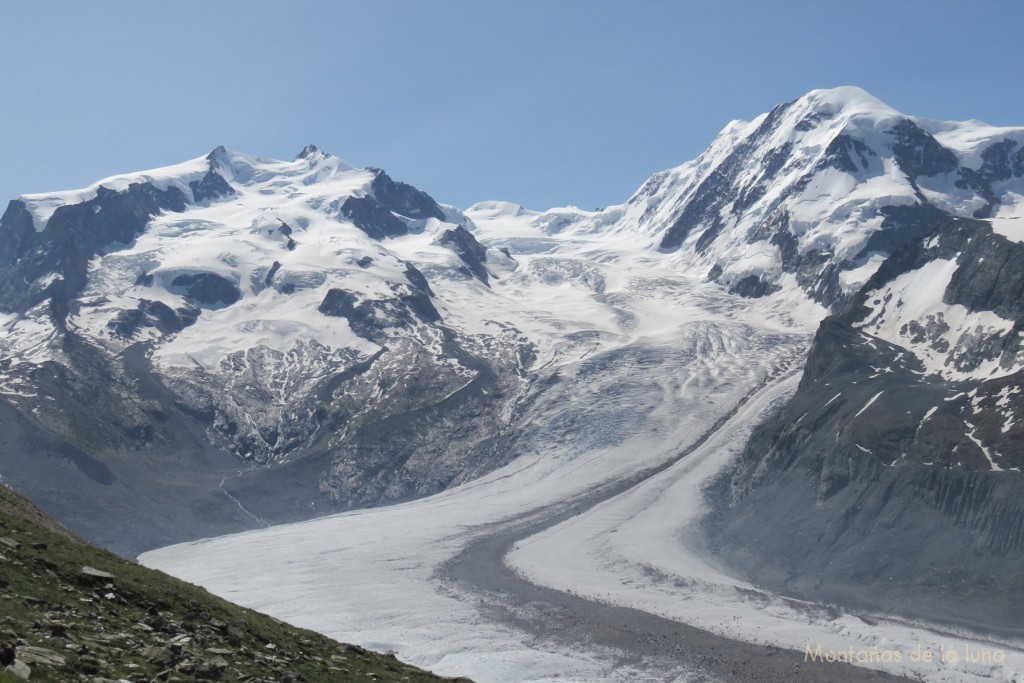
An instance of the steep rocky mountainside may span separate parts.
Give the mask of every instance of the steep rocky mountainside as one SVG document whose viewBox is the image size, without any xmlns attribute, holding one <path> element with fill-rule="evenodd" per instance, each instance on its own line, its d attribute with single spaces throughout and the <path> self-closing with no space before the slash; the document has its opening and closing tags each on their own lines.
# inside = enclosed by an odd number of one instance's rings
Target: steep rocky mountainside
<svg viewBox="0 0 1024 683">
<path fill-rule="evenodd" d="M 0 485 L 0 638 L 0 681 L 74 681 L 268 681 L 434 681 L 449 680 L 401 663 L 393 657 L 342 644 L 216 598 L 206 591 L 158 572 L 135 565 L 76 539 L 27 500 Z"/>
<path fill-rule="evenodd" d="M 755 433 L 741 459 L 711 496 L 722 504 L 709 525 L 723 555 L 760 582 L 794 594 L 1021 636 L 1024 559 L 1024 354 L 1024 245 L 996 233 L 986 221 L 946 220 L 925 237 L 905 245 L 887 260 L 842 312 L 821 322 L 797 393 L 778 414 Z"/>
</svg>

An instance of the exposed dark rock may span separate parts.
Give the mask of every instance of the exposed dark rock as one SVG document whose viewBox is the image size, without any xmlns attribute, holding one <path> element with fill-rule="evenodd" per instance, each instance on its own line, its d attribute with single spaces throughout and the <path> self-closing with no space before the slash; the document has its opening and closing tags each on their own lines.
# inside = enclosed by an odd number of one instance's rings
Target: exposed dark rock
<svg viewBox="0 0 1024 683">
<path fill-rule="evenodd" d="M 0 267 L 0 289 L 0 308 L 9 311 L 23 312 L 45 300 L 50 299 L 58 319 L 66 317 L 70 300 L 85 288 L 88 262 L 98 253 L 116 243 L 130 244 L 142 231 L 151 218 L 162 211 L 183 211 L 187 200 L 179 188 L 159 189 L 148 183 L 133 183 L 125 190 L 119 192 L 100 186 L 93 199 L 77 204 L 58 207 L 41 232 L 36 232 L 24 204 L 19 201 L 12 202 L 0 222 Z M 52 272 L 60 276 L 44 288 L 25 287 L 25 283 L 36 282 Z"/>
<path fill-rule="evenodd" d="M 371 194 L 363 197 L 350 197 L 342 204 L 341 213 L 369 236 L 375 239 L 382 239 L 408 234 L 408 225 L 399 216 L 414 219 L 434 218 L 445 221 L 445 214 L 429 195 L 407 184 L 394 181 L 385 173 L 378 169 L 370 169 L 375 175 L 371 185 Z"/>
<path fill-rule="evenodd" d="M 309 144 L 300 151 L 296 156 L 296 160 L 302 159 L 306 159 L 312 156 L 321 155 L 325 154 L 316 144 Z"/>
<path fill-rule="evenodd" d="M 117 335 L 126 339 L 132 338 L 141 327 L 153 327 L 165 334 L 171 334 L 176 333 L 195 323 L 199 315 L 199 310 L 192 306 L 184 306 L 175 310 L 161 302 L 141 299 L 136 309 L 121 311 L 113 320 L 108 323 L 108 328 Z"/>
<path fill-rule="evenodd" d="M 281 267 L 280 262 L 274 261 L 271 267 L 264 280 L 264 285 L 269 286 L 272 284 L 274 277 Z"/>
<path fill-rule="evenodd" d="M 949 214 L 929 204 L 920 203 L 909 206 L 888 206 L 879 208 L 879 213 L 883 216 L 882 229 L 871 234 L 862 250 L 854 260 L 875 252 L 890 254 L 904 244 L 918 239 L 935 228 L 939 222 L 949 218 Z"/>
<path fill-rule="evenodd" d="M 35 230 L 32 217 L 25 204 L 19 200 L 14 200 L 9 203 L 7 208 L 0 220 L 0 268 L 6 269 L 12 266 L 27 250 L 27 245 L 35 238 Z"/>
<path fill-rule="evenodd" d="M 372 171 L 375 175 L 371 188 L 374 197 L 379 204 L 388 210 L 413 219 L 435 218 L 442 221 L 446 219 L 445 214 L 433 199 L 426 193 L 410 185 L 392 180 L 382 169 L 367 169 Z"/>
<path fill-rule="evenodd" d="M 974 218 L 987 218 L 992 216 L 1000 202 L 992 187 L 993 183 L 1006 180 L 1020 174 L 1014 166 L 1021 159 L 1019 150 L 1015 162 L 1011 162 L 1011 154 L 1017 144 L 1014 140 L 1004 140 L 991 144 L 981 152 L 982 164 L 979 169 L 960 168 L 961 179 L 956 182 L 957 187 L 973 190 L 986 200 L 987 204 L 974 212 Z"/>
<path fill-rule="evenodd" d="M 416 289 L 432 297 L 435 295 L 430 287 L 429 283 L 423 273 L 416 268 L 411 262 L 405 262 L 405 275 L 410 284 Z"/>
<path fill-rule="evenodd" d="M 424 290 L 418 287 L 405 285 L 392 285 L 396 297 L 376 300 L 368 299 L 361 300 L 350 292 L 334 288 L 330 289 L 318 309 L 324 315 L 347 318 L 351 329 L 360 336 L 372 341 L 381 340 L 383 331 L 389 328 L 406 328 L 414 326 L 417 322 L 432 323 L 440 321 L 440 316 L 430 299 L 429 286 Z M 422 277 L 421 273 L 418 279 L 414 273 L 411 279 L 418 280 Z M 427 285 L 424 277 L 421 284 Z M 407 269 L 407 276 L 411 273 Z"/>
<path fill-rule="evenodd" d="M 342 214 L 370 237 L 376 239 L 383 239 L 407 234 L 408 228 L 406 223 L 394 215 L 392 211 L 383 206 L 373 196 L 351 197 L 347 198 L 341 208 Z"/>
<path fill-rule="evenodd" d="M 436 323 L 441 321 L 441 317 L 430 298 L 429 287 L 424 291 L 414 288 L 410 292 L 404 286 L 398 286 L 395 291 L 398 295 L 398 299 L 403 305 L 414 313 L 419 320 L 425 323 Z"/>
<path fill-rule="evenodd" d="M 795 128 L 799 131 L 808 131 L 813 129 L 823 122 L 834 118 L 834 114 L 824 111 L 816 111 L 809 114 L 796 124 Z"/>
<path fill-rule="evenodd" d="M 487 258 L 486 250 L 471 233 L 461 226 L 456 227 L 445 231 L 439 239 L 438 243 L 451 249 L 459 256 L 472 276 L 477 278 L 485 284 L 489 284 L 489 275 L 485 265 Z"/>
<path fill-rule="evenodd" d="M 229 306 L 237 302 L 241 297 L 241 291 L 235 283 L 215 273 L 199 273 L 195 274 L 183 274 L 176 277 L 171 282 L 172 286 L 185 288 L 185 296 L 198 304 L 209 307 L 220 306 Z"/>
<path fill-rule="evenodd" d="M 964 305 L 969 311 L 991 311 L 1002 318 L 1019 322 L 1024 321 L 1024 243 L 1014 242 L 994 233 L 986 224 L 975 224 L 973 239 L 966 238 L 968 231 L 958 232 L 955 236 L 965 238 L 954 241 L 960 252 L 958 260 L 960 265 L 954 273 L 943 297 L 944 303 Z"/>
<path fill-rule="evenodd" d="M 893 150 L 895 159 L 900 168 L 912 181 L 921 176 L 930 177 L 958 170 L 958 160 L 952 151 L 944 147 L 932 136 L 908 119 L 903 119 L 889 131 L 893 138 Z"/>
<path fill-rule="evenodd" d="M 190 188 L 195 202 L 202 202 L 235 195 L 235 191 L 220 174 L 211 169 L 200 181 L 193 181 L 189 183 Z"/>
<path fill-rule="evenodd" d="M 286 237 L 286 246 L 287 250 L 292 251 L 296 248 L 297 244 L 292 236 L 293 232 L 292 228 L 287 224 L 282 221 L 278 231 Z"/>
<path fill-rule="evenodd" d="M 772 149 L 765 154 L 760 164 L 762 175 L 760 179 L 751 184 L 741 188 L 732 208 L 732 214 L 737 215 L 762 198 L 778 174 L 792 158 L 793 150 L 792 144 L 787 143 L 779 147 Z M 712 239 L 704 238 L 708 240 L 703 245 L 699 239 L 697 246 L 698 251 L 704 251 Z M 716 224 L 714 234 L 716 235 L 721 226 Z"/>
<path fill-rule="evenodd" d="M 355 313 L 358 300 L 355 295 L 348 291 L 332 288 L 328 292 L 324 299 L 319 306 L 319 310 L 322 314 L 335 317 L 340 317 L 351 318 Z"/>
<path fill-rule="evenodd" d="M 749 298 L 760 298 L 776 292 L 781 288 L 780 286 L 766 281 L 756 275 L 748 275 L 732 283 L 730 287 L 730 291 L 741 296 Z"/>
<path fill-rule="evenodd" d="M 823 160 L 816 170 L 830 167 L 847 173 L 854 174 L 866 171 L 869 167 L 872 158 L 878 157 L 863 141 L 846 134 L 838 134 L 826 149 Z"/>
</svg>

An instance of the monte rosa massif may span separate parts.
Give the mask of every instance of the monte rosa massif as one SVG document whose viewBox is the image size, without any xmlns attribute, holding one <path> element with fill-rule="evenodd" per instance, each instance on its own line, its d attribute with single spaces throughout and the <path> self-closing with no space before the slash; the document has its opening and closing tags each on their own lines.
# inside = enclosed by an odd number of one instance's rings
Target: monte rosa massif
<svg viewBox="0 0 1024 683">
<path fill-rule="evenodd" d="M 358 169 L 312 145 L 287 162 L 220 149 L 176 166 L 108 178 L 82 190 L 23 196 L 11 201 L 0 222 L 0 476 L 86 538 L 285 620 L 449 674 L 496 681 L 571 679 L 873 680 L 906 675 L 935 680 L 1011 680 L 1023 670 L 1024 465 L 1024 129 L 906 117 L 856 87 L 814 91 L 755 119 L 729 123 L 699 158 L 651 177 L 626 203 L 598 211 L 562 208 L 538 212 L 498 200 L 456 209 L 378 169 Z M 832 651 L 904 651 L 900 662 L 869 656 L 841 669 L 803 659 L 808 643 Z M 915 646 L 961 652 L 957 662 L 910 660 Z"/>
</svg>

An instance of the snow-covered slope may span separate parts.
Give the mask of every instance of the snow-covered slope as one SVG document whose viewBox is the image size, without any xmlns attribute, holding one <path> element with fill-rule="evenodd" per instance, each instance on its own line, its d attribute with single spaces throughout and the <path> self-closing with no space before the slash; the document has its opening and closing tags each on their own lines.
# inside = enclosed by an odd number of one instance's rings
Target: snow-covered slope
<svg viewBox="0 0 1024 683">
<path fill-rule="evenodd" d="M 853 364 L 823 344 L 819 354 L 860 374 L 831 403 L 819 392 L 851 379 L 832 373 L 817 381 L 819 391 L 785 406 L 798 377 L 782 374 L 817 313 L 805 303 L 802 326 L 787 314 L 792 302 L 780 293 L 760 299 L 738 298 L 699 278 L 681 278 L 657 257 L 608 236 L 551 236 L 530 224 L 537 214 L 502 204 L 470 210 L 484 241 L 535 245 L 515 274 L 494 288 L 533 301 L 539 311 L 567 316 L 591 297 L 614 307 L 621 322 L 599 317 L 595 307 L 581 316 L 597 323 L 584 338 L 594 347 L 574 361 L 554 354 L 559 377 L 551 392 L 539 395 L 523 418 L 534 438 L 520 443 L 516 461 L 480 479 L 415 502 L 165 548 L 145 554 L 140 560 L 289 621 L 384 650 L 440 672 L 487 681 L 582 681 L 689 680 L 711 675 L 703 667 L 689 668 L 674 659 L 631 657 L 633 647 L 650 648 L 648 632 L 627 629 L 616 650 L 592 641 L 575 642 L 543 626 L 556 609 L 530 593 L 482 593 L 466 581 L 453 581 L 446 568 L 482 538 L 567 506 L 587 494 L 699 446 L 672 467 L 538 535 L 524 537 L 507 552 L 494 550 L 523 577 L 608 608 L 612 619 L 626 619 L 615 607 L 629 607 L 733 638 L 796 649 L 821 646 L 828 657 L 847 656 L 860 665 L 936 681 L 1013 681 L 1024 661 L 1020 642 L 971 631 L 1010 627 L 1019 598 L 1005 590 L 1020 573 L 1008 572 L 982 540 L 978 559 L 963 567 L 961 546 L 927 542 L 944 534 L 967 541 L 956 524 L 921 515 L 908 520 L 915 551 L 903 558 L 901 529 L 883 528 L 903 511 L 917 512 L 917 493 L 904 497 L 898 485 L 879 487 L 880 506 L 866 504 L 875 481 L 850 463 L 851 451 L 891 449 L 890 432 L 873 406 L 887 402 L 869 375 L 905 372 L 886 355 Z M 882 562 L 891 586 L 870 585 L 874 601 L 861 601 L 854 612 L 773 593 L 730 570 L 706 545 L 699 526 L 709 509 L 700 496 L 744 450 L 747 438 L 782 406 L 784 428 L 814 430 L 813 451 L 826 450 L 836 436 L 836 452 L 820 480 L 771 489 L 748 514 L 763 523 L 742 546 L 754 563 L 765 559 L 758 551 L 772 539 L 789 538 L 791 547 L 771 560 L 790 561 L 836 536 L 843 541 L 861 531 L 859 525 L 842 526 L 835 520 L 884 511 L 868 554 Z M 986 512 L 987 490 L 975 504 L 955 500 L 956 487 L 931 478 L 942 506 L 957 511 L 978 535 L 1011 543 L 1020 518 L 1010 496 L 1017 482 L 1008 479 L 994 497 L 1008 506 Z M 977 584 L 957 583 L 957 594 L 900 573 L 902 567 L 934 564 L 950 578 L 1003 576 L 999 591 L 979 591 Z M 755 489 L 786 461 L 788 442 L 770 450 L 773 459 L 759 459 L 766 449 L 763 435 L 748 448 L 749 466 L 737 479 Z M 923 390 L 899 374 L 893 381 L 902 391 L 880 414 L 886 416 L 926 392 L 949 398 L 940 375 L 915 364 Z M 830 404 L 864 419 L 857 425 L 819 428 L 814 409 L 827 413 Z M 846 554 L 842 562 L 794 575 L 810 582 L 835 569 L 864 570 Z M 825 680 L 850 680 L 849 673 L 802 661 Z M 627 255 L 612 266 L 581 256 L 617 250 Z M 956 660 L 913 659 L 918 646 L 930 653 L 956 651 Z M 853 355 L 883 342 L 842 339 Z M 905 613 L 908 609 L 924 623 L 884 617 L 887 606 Z M 815 506 L 813 496 L 828 486 L 836 506 Z M 665 650 L 686 651 L 693 641 L 669 638 Z M 949 630 L 949 614 L 960 611 L 966 630 Z M 716 656 L 739 657 L 726 641 L 716 645 Z M 604 611 L 568 614 L 566 622 L 585 621 Z M 614 632 L 621 622 L 609 620 L 594 627 Z M 765 678 L 767 662 L 754 660 L 752 666 Z M 928 621 L 941 613 L 948 622 L 939 628 Z M 844 596 L 837 581 L 830 603 Z M 264 572 L 245 571 L 256 560 Z M 726 671 L 724 680 L 748 680 Z"/>
<path fill-rule="evenodd" d="M 565 208 L 532 215 L 514 206 L 486 203 L 474 208 L 481 215 L 500 215 L 502 220 L 525 217 L 537 231 L 545 234 L 586 233 L 621 233 L 662 252 L 682 270 L 708 277 L 743 295 L 758 296 L 795 284 L 828 307 L 843 304 L 897 246 L 928 231 L 944 215 L 995 219 L 1010 231 L 1020 215 L 1024 180 L 1024 128 L 995 128 L 977 121 L 942 123 L 903 115 L 856 87 L 813 91 L 749 122 L 734 121 L 727 125 L 700 157 L 679 167 L 653 175 L 625 204 L 594 213 Z"/>
<path fill-rule="evenodd" d="M 681 301 L 677 289 L 702 282 L 622 232 L 568 234 L 553 241 L 549 232 L 568 210 L 541 214 L 494 203 L 462 213 L 374 169 L 358 169 L 311 146 L 292 161 L 266 160 L 219 148 L 205 157 L 168 168 L 107 179 L 85 190 L 24 197 L 10 203 L 0 230 L 0 290 L 6 291 L 0 391 L 24 434 L 11 448 L 3 474 L 67 517 L 79 517 L 79 530 L 126 551 L 201 533 L 220 523 L 227 530 L 429 494 L 502 466 L 538 437 L 522 416 L 559 383 L 564 365 L 651 339 L 671 338 L 701 299 Z M 795 289 L 756 303 L 717 297 L 718 306 L 751 311 L 767 330 L 807 332 L 824 311 Z M 127 531 L 110 526 L 112 517 L 135 520 Z M 53 484 L 54 466 L 64 469 L 69 483 Z M 85 499 L 98 497 L 107 503 L 83 513 Z M 29 449 L 33 438 L 43 438 L 47 448 Z M 696 290 L 716 296 L 716 284 Z M 168 514 L 185 499 L 185 510 Z"/>
<path fill-rule="evenodd" d="M 0 391 L 31 431 L 45 432 L 56 441 L 48 457 L 17 456 L 3 474 L 31 490 L 48 488 L 48 467 L 72 458 L 90 484 L 117 481 L 130 489 L 144 490 L 153 471 L 128 472 L 123 458 L 138 468 L 148 454 L 193 451 L 211 480 L 200 487 L 236 508 L 234 525 L 315 514 L 320 510 L 398 499 L 433 491 L 501 464 L 508 457 L 495 451 L 526 387 L 525 374 L 535 355 L 535 343 L 497 314 L 489 280 L 516 270 L 516 260 L 477 243 L 462 213 L 375 169 L 358 169 L 311 146 L 290 162 L 261 159 L 219 148 L 205 157 L 172 167 L 107 179 L 85 190 L 26 197 L 11 202 L 0 229 L 0 290 L 5 291 Z M 154 523 L 174 537 L 179 521 L 159 513 L 156 521 L 140 515 L 140 529 Z M 117 513 L 140 500 L 104 489 Z M 175 456 L 159 456 L 159 469 L 189 469 Z M 116 542 L 129 549 L 141 541 L 111 529 Z M 267 497 L 266 487 L 277 487 L 290 493 Z M 67 498 L 57 489 L 53 505 L 62 506 Z"/>
</svg>

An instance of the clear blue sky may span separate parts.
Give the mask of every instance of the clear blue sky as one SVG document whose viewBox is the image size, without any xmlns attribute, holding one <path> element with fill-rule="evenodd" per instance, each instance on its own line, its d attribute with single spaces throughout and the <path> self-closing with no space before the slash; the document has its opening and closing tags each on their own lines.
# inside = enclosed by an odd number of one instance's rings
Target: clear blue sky
<svg viewBox="0 0 1024 683">
<path fill-rule="evenodd" d="M 79 187 L 105 176 L 174 163 L 203 154 L 218 145 L 263 156 L 291 159 L 309 141 L 360 166 L 375 165 L 447 202 L 464 207 L 482 199 L 505 199 L 536 208 L 570 204 L 591 208 L 624 201 L 652 172 L 681 164 L 699 154 L 729 120 L 754 116 L 813 88 L 858 84 L 900 111 L 936 119 L 981 119 L 997 125 L 1024 125 L 1023 2 L 875 1 L 712 1 L 488 0 L 268 2 L 46 2 L 4 2 L 0 37 L 0 197 Z"/>
</svg>

